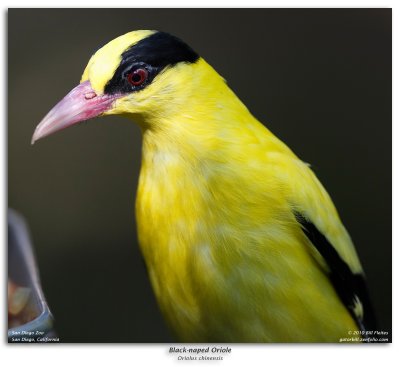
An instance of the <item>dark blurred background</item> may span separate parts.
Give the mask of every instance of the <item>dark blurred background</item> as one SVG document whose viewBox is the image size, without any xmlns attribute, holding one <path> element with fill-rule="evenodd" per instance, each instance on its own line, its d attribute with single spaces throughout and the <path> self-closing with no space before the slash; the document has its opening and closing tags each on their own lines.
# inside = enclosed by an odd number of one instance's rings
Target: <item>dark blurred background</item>
<svg viewBox="0 0 400 367">
<path fill-rule="evenodd" d="M 134 215 L 134 204 L 140 164 L 141 146 L 140 129 L 130 121 L 120 117 L 109 117 L 98 119 L 47 138 L 31 147 L 30 140 L 35 127 L 46 113 L 71 89 L 77 84 L 89 58 L 98 48 L 117 36 L 135 29 L 155 29 L 167 31 L 183 39 L 214 66 L 253 113 L 305 161 L 310 163 L 332 197 L 354 241 L 367 275 L 371 294 L 382 329 L 391 331 L 391 16 L 391 9 L 10 9 L 8 13 L 8 160 L 9 206 L 23 214 L 30 226 L 45 294 L 56 319 L 56 329 L 63 342 L 173 342 L 158 310 L 137 245 Z"/>
</svg>

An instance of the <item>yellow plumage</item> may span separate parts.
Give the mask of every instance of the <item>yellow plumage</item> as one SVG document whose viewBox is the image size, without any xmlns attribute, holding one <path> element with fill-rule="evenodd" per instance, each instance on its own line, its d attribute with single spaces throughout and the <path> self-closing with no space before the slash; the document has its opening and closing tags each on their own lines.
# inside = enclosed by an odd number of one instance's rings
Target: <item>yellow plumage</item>
<svg viewBox="0 0 400 367">
<path fill-rule="evenodd" d="M 356 318 L 363 319 L 362 305 L 359 301 L 352 314 L 339 295 L 330 275 L 335 272 L 330 263 L 332 250 L 325 252 L 315 245 L 295 215 L 299 213 L 321 233 L 351 273 L 362 275 L 362 269 L 351 240 L 340 220 L 332 201 L 307 164 L 298 159 L 290 149 L 254 118 L 214 69 L 199 57 L 195 62 L 181 62 L 165 67 L 144 89 L 118 97 L 111 108 L 102 114 L 123 114 L 140 124 L 143 134 L 143 152 L 136 206 L 139 242 L 162 313 L 179 340 L 193 342 L 337 342 L 359 328 Z M 80 81 L 89 82 L 97 94 L 102 94 L 121 62 L 123 53 L 154 33 L 150 30 L 127 33 L 107 44 L 92 57 Z"/>
</svg>

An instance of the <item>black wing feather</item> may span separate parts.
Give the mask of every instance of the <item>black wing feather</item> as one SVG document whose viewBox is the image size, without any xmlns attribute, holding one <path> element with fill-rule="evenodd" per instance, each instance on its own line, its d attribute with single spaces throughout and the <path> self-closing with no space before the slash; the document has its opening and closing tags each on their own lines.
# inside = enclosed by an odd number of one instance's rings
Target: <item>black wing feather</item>
<svg viewBox="0 0 400 367">
<path fill-rule="evenodd" d="M 304 233 L 324 259 L 329 267 L 330 271 L 329 277 L 338 295 L 358 325 L 361 330 L 376 330 L 376 321 L 366 285 L 365 278 L 362 273 L 354 274 L 348 265 L 340 256 L 336 250 L 327 239 L 317 228 L 315 225 L 299 212 L 294 212 L 297 221 L 301 226 Z M 363 318 L 360 317 L 355 314 L 355 306 L 358 299 L 362 303 L 363 309 Z"/>
</svg>

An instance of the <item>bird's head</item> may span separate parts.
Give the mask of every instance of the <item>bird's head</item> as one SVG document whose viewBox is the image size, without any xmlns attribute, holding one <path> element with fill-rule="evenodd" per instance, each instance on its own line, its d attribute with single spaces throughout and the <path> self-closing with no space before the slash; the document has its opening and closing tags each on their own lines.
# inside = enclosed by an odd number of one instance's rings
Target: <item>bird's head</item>
<svg viewBox="0 0 400 367">
<path fill-rule="evenodd" d="M 179 108 L 179 104 L 183 105 L 190 94 L 190 87 L 199 74 L 195 67 L 201 67 L 204 73 L 208 65 L 191 48 L 178 38 L 163 32 L 143 30 L 128 33 L 113 40 L 98 50 L 91 58 L 82 76 L 80 84 L 73 89 L 47 114 L 37 127 L 32 138 L 32 143 L 48 135 L 88 119 L 102 115 L 117 114 L 131 115 L 137 120 L 144 123 L 159 116 L 168 115 L 168 109 Z"/>
</svg>

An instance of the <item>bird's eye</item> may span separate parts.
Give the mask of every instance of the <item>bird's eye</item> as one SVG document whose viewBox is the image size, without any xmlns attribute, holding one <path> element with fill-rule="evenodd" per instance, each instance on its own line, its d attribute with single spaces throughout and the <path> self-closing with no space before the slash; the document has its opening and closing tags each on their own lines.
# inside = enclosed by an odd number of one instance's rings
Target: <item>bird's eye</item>
<svg viewBox="0 0 400 367">
<path fill-rule="evenodd" d="M 148 73 L 147 69 L 143 68 L 139 68 L 128 74 L 127 78 L 129 83 L 134 86 L 139 86 L 143 84 L 147 79 L 148 75 Z"/>
</svg>

